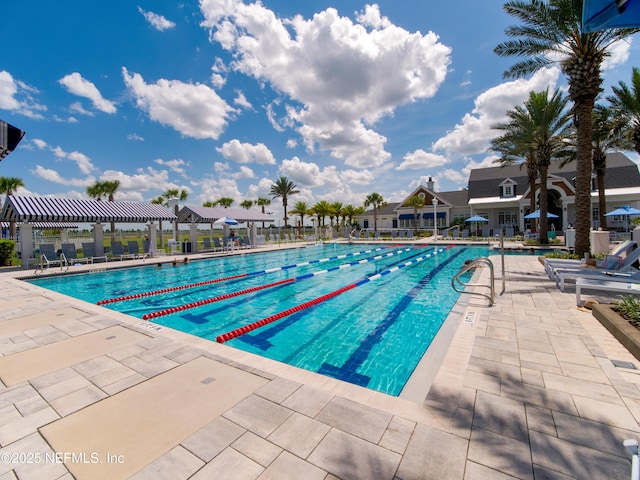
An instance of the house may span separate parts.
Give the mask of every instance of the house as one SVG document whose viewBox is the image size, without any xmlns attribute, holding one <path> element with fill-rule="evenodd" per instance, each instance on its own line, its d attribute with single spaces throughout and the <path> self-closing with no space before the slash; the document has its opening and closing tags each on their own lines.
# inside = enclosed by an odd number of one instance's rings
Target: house
<svg viewBox="0 0 640 480">
<path fill-rule="evenodd" d="M 531 194 L 535 195 L 537 206 L 539 202 L 539 178 L 535 190 L 531 192 L 526 172 L 526 166 L 515 165 L 503 167 L 498 166 L 471 170 L 468 189 L 448 192 L 436 192 L 431 177 L 426 185 L 420 185 L 401 202 L 389 204 L 378 211 L 378 230 L 412 229 L 414 224 L 414 208 L 407 205 L 408 200 L 416 195 L 424 199 L 425 207 L 418 209 L 418 229 L 429 231 L 433 229 L 434 212 L 438 228 L 441 233 L 456 221 L 478 215 L 488 219 L 488 226 L 492 229 L 512 227 L 516 231 L 522 232 L 532 227 L 524 217 L 531 212 L 530 204 Z M 606 211 L 612 211 L 626 204 L 640 209 L 640 172 L 637 164 L 620 152 L 607 155 L 607 166 L 605 181 Z M 575 224 L 575 161 L 561 167 L 559 162 L 553 161 L 550 166 L 547 181 L 548 211 L 558 216 L 549 220 L 550 227 L 560 231 L 566 230 L 569 225 Z M 592 176 L 591 195 L 591 222 L 594 229 L 599 227 L 598 191 L 595 172 Z M 369 210 L 356 218 L 363 228 L 373 229 L 373 211 Z M 625 228 L 625 217 L 609 217 L 607 227 L 611 230 L 621 230 Z"/>
</svg>

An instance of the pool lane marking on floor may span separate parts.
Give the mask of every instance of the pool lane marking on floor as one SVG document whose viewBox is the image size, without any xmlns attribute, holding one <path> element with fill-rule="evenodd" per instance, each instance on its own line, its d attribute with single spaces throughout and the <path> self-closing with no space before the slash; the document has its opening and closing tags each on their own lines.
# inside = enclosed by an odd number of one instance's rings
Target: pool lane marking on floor
<svg viewBox="0 0 640 480">
<path fill-rule="evenodd" d="M 408 247 L 408 248 L 396 250 L 387 253 L 374 256 L 339 265 L 325 269 L 278 281 L 256 286 L 241 290 L 224 294 L 209 298 L 177 306 L 142 315 L 143 320 L 148 320 L 171 314 L 180 312 L 228 299 L 270 288 L 311 278 L 334 271 L 349 268 L 353 266 L 379 260 L 388 257 L 405 253 L 413 249 L 415 247 Z"/>
<path fill-rule="evenodd" d="M 299 320 L 309 312 L 315 305 L 295 313 L 280 321 L 268 328 L 262 329 L 256 334 L 250 334 L 248 333 L 239 337 L 237 339 L 265 351 L 266 351 L 274 345 L 270 341 L 271 338 Z M 379 273 L 409 260 L 423 254 L 418 252 L 404 259 L 392 263 L 368 276 L 378 275 Z"/>
<path fill-rule="evenodd" d="M 433 268 L 415 285 L 405 294 L 395 306 L 377 326 L 365 337 L 343 365 L 339 367 L 326 363 L 321 366 L 318 373 L 361 386 L 367 386 L 371 378 L 368 376 L 357 373 L 357 371 L 368 357 L 375 345 L 379 343 L 386 332 L 396 321 L 401 313 L 407 308 L 410 303 L 419 293 L 423 289 L 429 284 L 436 274 L 467 249 L 457 252 L 444 261 Z"/>
<path fill-rule="evenodd" d="M 305 266 L 317 263 L 322 263 L 334 260 L 344 259 L 350 256 L 356 256 L 381 250 L 387 247 L 378 247 L 378 248 L 362 251 L 343 254 L 337 256 L 324 258 L 301 262 L 300 263 L 271 268 L 214 279 L 188 284 L 171 287 L 145 292 L 117 297 L 98 301 L 97 304 L 100 305 L 119 302 L 151 296 L 208 285 L 246 277 L 261 275 L 298 267 Z"/>
<path fill-rule="evenodd" d="M 411 265 L 418 263 L 428 258 L 445 250 L 453 247 L 453 244 L 439 250 L 432 251 L 425 256 L 421 256 L 413 260 L 407 261 L 396 266 L 385 270 L 377 274 L 363 278 L 356 282 L 345 286 L 332 292 L 321 296 L 260 320 L 223 334 L 216 338 L 217 343 L 222 343 L 240 336 L 297 312 L 335 297 L 345 292 L 369 282 L 377 280 L 389 274 Z"/>
</svg>

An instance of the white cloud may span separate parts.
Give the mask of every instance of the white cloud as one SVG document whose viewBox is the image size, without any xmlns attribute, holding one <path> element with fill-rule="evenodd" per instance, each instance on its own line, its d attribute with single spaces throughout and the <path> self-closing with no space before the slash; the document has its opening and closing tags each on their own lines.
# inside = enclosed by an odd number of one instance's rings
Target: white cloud
<svg viewBox="0 0 640 480">
<path fill-rule="evenodd" d="M 186 136 L 201 139 L 208 138 L 216 140 L 226 127 L 230 113 L 235 112 L 214 90 L 203 84 L 193 84 L 172 80 L 160 79 L 154 84 L 147 84 L 139 74 L 128 75 L 127 69 L 123 67 L 122 71 L 125 84 L 136 100 L 137 106 L 147 113 L 152 120 L 171 127 Z"/>
<path fill-rule="evenodd" d="M 148 192 L 152 190 L 163 192 L 167 190 L 176 188 L 191 191 L 189 187 L 183 186 L 179 186 L 174 183 L 169 181 L 169 174 L 167 170 L 157 170 L 150 166 L 149 167 L 137 169 L 135 174 L 131 175 L 121 171 L 115 170 L 106 170 L 100 176 L 100 180 L 104 181 L 107 180 L 111 181 L 116 180 L 120 182 L 120 186 L 116 195 L 116 199 L 131 199 L 141 196 L 140 192 Z"/>
<path fill-rule="evenodd" d="M 251 109 L 253 108 L 252 104 L 248 101 L 242 91 L 236 90 L 236 97 L 234 100 L 234 104 L 237 105 L 246 109 Z"/>
<path fill-rule="evenodd" d="M 41 112 L 47 111 L 46 107 L 37 103 L 31 96 L 38 91 L 17 80 L 7 71 L 0 71 L 0 109 L 4 109 L 35 119 L 40 119 L 44 118 Z"/>
<path fill-rule="evenodd" d="M 73 102 L 69 107 L 70 111 L 78 113 L 82 115 L 90 116 L 94 116 L 93 112 L 86 110 L 80 102 Z"/>
<path fill-rule="evenodd" d="M 36 146 L 39 149 L 43 149 L 47 147 L 47 143 L 44 140 L 35 138 L 37 139 L 32 139 L 32 141 Z"/>
<path fill-rule="evenodd" d="M 240 167 L 239 171 L 234 174 L 233 173 L 233 178 L 238 179 L 246 179 L 255 178 L 255 174 L 253 170 L 252 169 L 244 165 Z"/>
<path fill-rule="evenodd" d="M 67 89 L 71 93 L 91 100 L 95 108 L 105 113 L 113 114 L 117 111 L 114 103 L 105 99 L 95 85 L 91 82 L 83 78 L 77 71 L 73 73 L 69 74 L 59 80 L 59 83 Z"/>
<path fill-rule="evenodd" d="M 135 133 L 133 133 L 127 135 L 127 139 L 130 140 L 140 141 L 143 142 L 144 140 L 144 138 L 139 135 Z"/>
<path fill-rule="evenodd" d="M 281 19 L 259 2 L 246 5 L 239 1 L 200 0 L 200 8 L 206 20 L 201 25 L 211 29 L 210 37 L 232 53 L 236 59 L 230 67 L 265 82 L 297 104 L 294 108 L 288 108 L 289 122 L 297 126 L 308 151 L 329 150 L 332 157 L 359 168 L 380 166 L 391 157 L 385 150 L 386 137 L 373 130 L 373 125 L 384 116 L 391 115 L 398 106 L 433 96 L 445 78 L 450 61 L 451 49 L 439 42 L 438 36 L 432 33 L 412 33 L 394 25 L 380 14 L 378 5 L 366 6 L 364 12 L 357 15 L 356 22 L 340 16 L 335 8 L 328 8 L 307 20 L 299 16 L 289 19 Z M 282 129 L 285 123 L 277 119 L 270 105 L 266 112 L 275 129 Z"/>
<path fill-rule="evenodd" d="M 255 144 L 243 143 L 236 139 L 234 139 L 215 149 L 222 154 L 224 158 L 229 159 L 241 164 L 250 163 L 255 163 L 259 164 L 272 165 L 276 164 L 275 158 L 270 150 L 262 143 Z"/>
<path fill-rule="evenodd" d="M 75 151 L 68 154 L 67 158 L 75 162 L 82 173 L 89 174 L 96 169 L 95 168 L 90 159 L 90 158 L 79 152 Z"/>
<path fill-rule="evenodd" d="M 630 54 L 632 40 L 632 36 L 616 42 L 611 45 L 610 46 L 607 51 L 609 56 L 605 58 L 602 66 L 604 70 L 612 69 L 627 62 Z"/>
<path fill-rule="evenodd" d="M 34 175 L 48 181 L 59 184 L 64 185 L 78 187 L 86 187 L 92 184 L 96 179 L 92 176 L 82 179 L 68 179 L 61 176 L 56 170 L 50 169 L 45 168 L 37 164 L 36 169 L 32 171 Z"/>
<path fill-rule="evenodd" d="M 143 10 L 141 7 L 138 7 L 138 11 L 142 14 L 147 22 L 154 28 L 159 31 L 163 31 L 175 27 L 176 24 L 174 22 L 167 19 L 163 16 L 152 12 Z"/>
<path fill-rule="evenodd" d="M 553 90 L 560 74 L 560 70 L 554 67 L 540 70 L 529 79 L 520 79 L 503 83 L 484 92 L 476 98 L 474 109 L 463 117 L 462 122 L 456 125 L 454 129 L 436 141 L 432 147 L 432 151 L 444 151 L 450 154 L 466 155 L 485 152 L 489 146 L 490 140 L 496 136 L 496 131 L 492 130 L 490 126 L 505 120 L 507 111 L 524 102 L 528 98 L 530 91 L 541 91 L 547 88 Z"/>
<path fill-rule="evenodd" d="M 434 153 L 426 152 L 421 149 L 419 149 L 413 152 L 405 154 L 404 160 L 397 168 L 398 170 L 417 169 L 431 169 L 443 166 L 451 162 L 446 157 Z"/>
<path fill-rule="evenodd" d="M 169 160 L 157 159 L 153 162 L 159 165 L 168 167 L 172 171 L 186 177 L 186 171 L 185 167 L 189 167 L 190 163 L 185 161 L 181 159 L 175 159 Z"/>
</svg>

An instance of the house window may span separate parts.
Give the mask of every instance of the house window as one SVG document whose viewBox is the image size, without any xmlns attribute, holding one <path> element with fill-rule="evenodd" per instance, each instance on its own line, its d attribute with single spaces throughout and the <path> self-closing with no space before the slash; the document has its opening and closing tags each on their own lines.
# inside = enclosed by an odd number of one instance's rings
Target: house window
<svg viewBox="0 0 640 480">
<path fill-rule="evenodd" d="M 504 185 L 503 188 L 503 196 L 505 197 L 509 197 L 513 196 L 513 186 L 511 185 Z"/>
<path fill-rule="evenodd" d="M 498 215 L 498 224 L 501 225 L 516 225 L 517 223 L 517 212 L 507 211 L 505 212 L 499 212 Z"/>
</svg>

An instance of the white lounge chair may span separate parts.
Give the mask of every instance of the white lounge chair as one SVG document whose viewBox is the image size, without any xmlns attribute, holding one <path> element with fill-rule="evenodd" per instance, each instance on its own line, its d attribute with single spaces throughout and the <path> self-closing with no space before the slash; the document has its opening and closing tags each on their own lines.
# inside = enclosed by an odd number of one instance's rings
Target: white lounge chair
<svg viewBox="0 0 640 480">
<path fill-rule="evenodd" d="M 576 306 L 582 306 L 583 304 L 581 297 L 582 292 L 587 289 L 592 290 L 614 292 L 625 294 L 640 294 L 640 283 L 636 282 L 620 281 L 602 281 L 601 279 L 583 278 L 578 278 L 576 284 Z"/>
<path fill-rule="evenodd" d="M 556 286 L 560 288 L 564 293 L 565 281 L 569 279 L 590 278 L 595 279 L 599 278 L 603 281 L 615 281 L 620 278 L 623 281 L 640 280 L 640 271 L 633 266 L 640 260 L 640 249 L 636 249 L 629 253 L 620 267 L 614 270 L 604 269 L 579 268 L 575 269 L 555 270 L 555 276 Z"/>
</svg>

